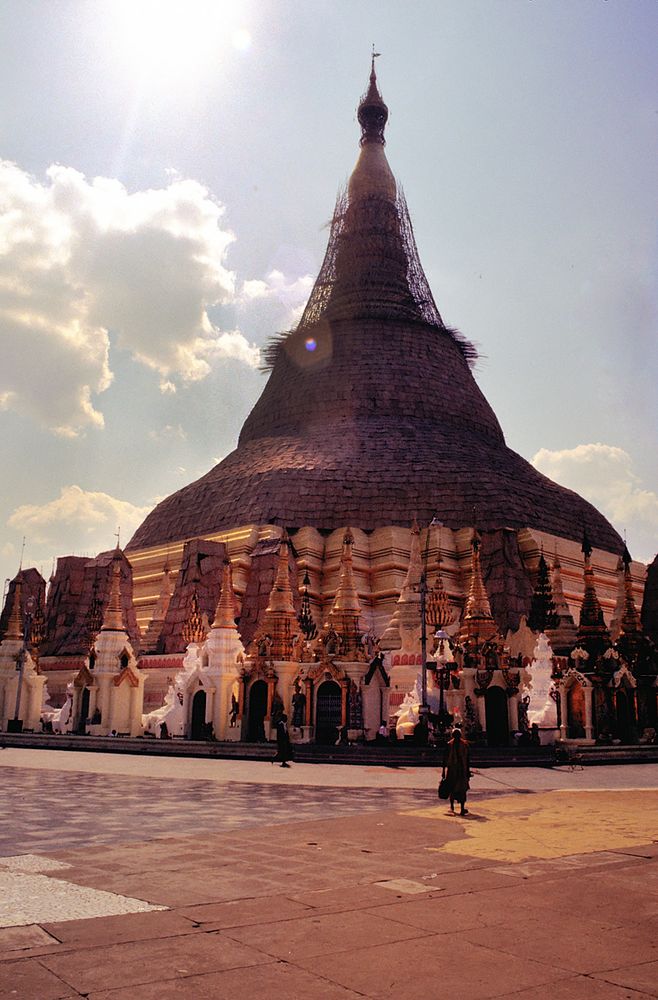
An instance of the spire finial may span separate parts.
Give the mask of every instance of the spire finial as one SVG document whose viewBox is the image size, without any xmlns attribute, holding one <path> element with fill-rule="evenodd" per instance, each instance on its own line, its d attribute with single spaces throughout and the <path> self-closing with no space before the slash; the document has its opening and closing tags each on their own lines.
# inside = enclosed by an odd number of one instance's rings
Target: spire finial
<svg viewBox="0 0 658 1000">
<path fill-rule="evenodd" d="M 375 59 L 380 57 L 381 53 L 375 51 L 375 46 L 373 42 L 372 47 L 372 51 L 371 74 L 370 81 L 376 81 Z"/>
<path fill-rule="evenodd" d="M 388 109 L 378 89 L 375 68 L 375 60 L 380 54 L 374 50 L 373 44 L 371 63 L 371 70 L 368 89 L 359 104 L 357 115 L 362 131 L 360 142 L 362 146 L 369 143 L 385 144 L 384 132 L 388 116 Z"/>
<path fill-rule="evenodd" d="M 103 617 L 101 631 L 124 631 L 122 598 L 121 593 L 121 574 L 122 554 L 117 545 L 111 563 L 110 593 Z"/>
</svg>

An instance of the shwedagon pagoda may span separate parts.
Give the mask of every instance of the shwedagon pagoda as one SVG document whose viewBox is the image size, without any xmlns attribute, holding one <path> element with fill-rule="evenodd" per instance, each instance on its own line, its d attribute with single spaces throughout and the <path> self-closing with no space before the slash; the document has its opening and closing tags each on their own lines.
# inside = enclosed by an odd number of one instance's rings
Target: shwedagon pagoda
<svg viewBox="0 0 658 1000">
<path fill-rule="evenodd" d="M 20 718 L 23 730 L 240 741 L 272 740 L 277 719 L 286 711 L 294 742 L 375 741 L 382 722 L 401 739 L 415 736 L 425 720 L 440 733 L 448 722 L 460 722 L 469 739 L 503 747 L 535 725 L 542 740 L 642 742 L 656 738 L 658 686 L 658 560 L 648 567 L 632 561 L 619 534 L 590 503 L 542 475 L 506 445 L 502 429 L 472 375 L 477 353 L 464 336 L 444 324 L 419 260 L 405 199 L 384 155 L 387 107 L 378 88 L 373 61 L 369 84 L 357 110 L 361 133 L 358 161 L 334 211 L 325 259 L 300 322 L 290 333 L 272 338 L 264 354 L 270 377 L 241 431 L 236 449 L 205 476 L 164 500 L 151 512 L 124 550 L 59 558 L 48 586 L 36 569 L 22 570 L 9 586 L 0 622 L 0 731 Z M 426 690 L 420 682 L 426 650 Z"/>
</svg>

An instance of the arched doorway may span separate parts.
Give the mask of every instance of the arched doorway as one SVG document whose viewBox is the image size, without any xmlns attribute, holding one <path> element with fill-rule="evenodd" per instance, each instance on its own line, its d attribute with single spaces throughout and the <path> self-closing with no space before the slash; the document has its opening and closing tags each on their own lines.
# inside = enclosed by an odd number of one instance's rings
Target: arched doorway
<svg viewBox="0 0 658 1000">
<path fill-rule="evenodd" d="M 585 709 L 585 692 L 583 686 L 578 682 L 574 682 L 567 692 L 567 738 L 574 739 L 580 739 L 585 737 L 585 722 L 586 718 Z"/>
<path fill-rule="evenodd" d="M 76 733 L 80 735 L 85 735 L 87 719 L 89 714 L 90 694 L 89 688 L 85 687 L 81 690 L 80 703 L 78 719 L 76 729 Z"/>
<path fill-rule="evenodd" d="M 325 681 L 318 687 L 316 709 L 316 742 L 323 745 L 332 745 L 336 743 L 342 719 L 342 697 L 340 685 L 333 681 Z"/>
<path fill-rule="evenodd" d="M 251 742 L 264 742 L 266 738 L 264 722 L 267 710 L 268 689 L 265 681 L 256 679 L 249 690 L 248 715 L 247 740 Z"/>
<path fill-rule="evenodd" d="M 495 747 L 509 746 L 508 698 L 506 693 L 500 686 L 490 686 L 485 692 L 486 733 L 488 746 Z"/>
<path fill-rule="evenodd" d="M 617 737 L 625 744 L 636 742 L 635 733 L 635 722 L 632 698 L 632 693 L 623 688 L 619 688 L 616 692 L 616 709 Z"/>
<path fill-rule="evenodd" d="M 206 715 L 206 693 L 203 689 L 199 689 L 195 694 L 192 701 L 190 736 L 191 740 L 200 740 L 205 737 Z"/>
</svg>

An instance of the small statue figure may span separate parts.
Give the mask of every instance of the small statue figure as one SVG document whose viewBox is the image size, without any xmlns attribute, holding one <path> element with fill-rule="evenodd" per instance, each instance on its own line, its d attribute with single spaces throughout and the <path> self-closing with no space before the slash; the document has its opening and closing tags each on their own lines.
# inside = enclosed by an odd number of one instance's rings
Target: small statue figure
<svg viewBox="0 0 658 1000">
<path fill-rule="evenodd" d="M 363 729 L 363 721 L 362 698 L 360 689 L 356 684 L 354 680 L 351 679 L 349 693 L 349 717 L 351 729 Z"/>
<path fill-rule="evenodd" d="M 292 703 L 293 713 L 292 724 L 293 728 L 301 729 L 305 723 L 305 716 L 306 698 L 305 694 L 301 692 L 299 682 L 295 681 L 294 689 L 295 691 L 292 698 Z"/>
<path fill-rule="evenodd" d="M 523 734 L 529 734 L 530 728 L 528 717 L 528 713 L 530 702 L 530 695 L 525 695 L 519 703 L 518 710 L 519 731 Z"/>
</svg>

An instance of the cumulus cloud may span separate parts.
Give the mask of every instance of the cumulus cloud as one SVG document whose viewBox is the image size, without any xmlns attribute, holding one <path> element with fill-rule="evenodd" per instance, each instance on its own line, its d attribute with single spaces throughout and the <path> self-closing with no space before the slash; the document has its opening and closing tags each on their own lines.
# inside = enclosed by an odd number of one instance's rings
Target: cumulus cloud
<svg viewBox="0 0 658 1000">
<path fill-rule="evenodd" d="M 243 304 L 266 301 L 283 306 L 286 311 L 284 323 L 289 326 L 298 321 L 311 292 L 315 279 L 310 273 L 289 280 L 280 270 L 274 269 L 269 272 L 264 280 L 256 279 L 244 281 L 241 288 L 241 299 Z"/>
<path fill-rule="evenodd" d="M 14 164 L 0 160 L 0 348 L 4 360 L 0 376 L 0 407 L 26 413 L 61 434 L 71 436 L 104 422 L 95 398 L 111 385 L 110 334 L 133 358 L 158 374 L 163 391 L 175 391 L 178 384 L 203 379 L 219 359 L 231 358 L 256 368 L 259 362 L 258 350 L 237 330 L 221 331 L 210 321 L 208 309 L 235 300 L 235 276 L 226 266 L 226 252 L 234 237 L 224 226 L 223 207 L 198 182 L 175 178 L 164 188 L 129 193 L 118 181 L 101 177 L 90 181 L 75 169 L 52 165 L 43 184 Z"/>
<path fill-rule="evenodd" d="M 152 440 L 157 441 L 186 440 L 188 435 L 180 424 L 174 425 L 166 424 L 159 428 L 155 429 L 151 429 L 148 433 L 148 437 Z"/>
<path fill-rule="evenodd" d="M 113 536 L 120 525 L 122 539 L 127 540 L 151 510 L 151 506 L 138 506 L 102 492 L 87 491 L 76 485 L 63 487 L 58 497 L 43 504 L 25 504 L 15 509 L 7 521 L 8 527 L 20 532 L 27 537 L 30 550 L 37 546 L 50 546 L 51 550 L 61 553 L 86 551 L 95 552 L 110 548 L 113 543 Z"/>
<path fill-rule="evenodd" d="M 646 487 L 634 470 L 632 457 L 622 448 L 601 443 L 581 444 L 571 449 L 558 450 L 540 449 L 531 460 L 535 467 L 550 478 L 576 491 L 590 501 L 608 517 L 619 530 L 627 529 L 630 547 L 637 547 L 637 559 L 650 560 L 658 547 L 658 493 Z"/>
</svg>

